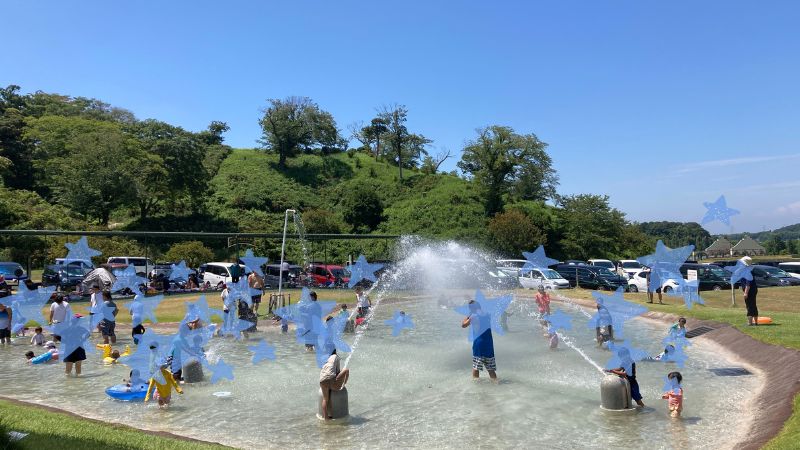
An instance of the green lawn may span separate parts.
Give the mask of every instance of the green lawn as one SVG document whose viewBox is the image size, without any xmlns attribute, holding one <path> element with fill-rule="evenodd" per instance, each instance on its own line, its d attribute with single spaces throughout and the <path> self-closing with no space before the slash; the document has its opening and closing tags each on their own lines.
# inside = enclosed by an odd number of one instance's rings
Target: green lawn
<svg viewBox="0 0 800 450">
<path fill-rule="evenodd" d="M 774 325 L 751 327 L 746 325 L 746 319 L 741 291 L 736 291 L 736 306 L 731 306 L 730 291 L 714 292 L 702 292 L 701 296 L 705 301 L 706 305 L 694 305 L 691 310 L 687 310 L 681 298 L 663 295 L 664 302 L 668 305 L 645 304 L 650 310 L 670 313 L 707 320 L 713 320 L 730 324 L 754 338 L 767 343 L 800 350 L 800 287 L 760 288 L 758 296 L 758 306 L 760 315 L 772 317 Z M 786 422 L 780 434 L 771 440 L 764 448 L 769 450 L 800 449 L 800 393 L 795 397 L 793 414 Z M 592 291 L 580 289 L 564 291 L 565 296 L 575 298 L 592 299 Z M 626 300 L 644 304 L 647 300 L 646 293 L 630 293 L 625 295 Z"/>
<path fill-rule="evenodd" d="M 213 449 L 223 449 L 228 447 L 161 436 L 125 426 L 78 418 L 68 414 L 50 411 L 36 406 L 25 406 L 0 399 L 0 448 L 39 449 L 78 449 L 85 450 L 134 449 L 172 449 L 176 450 Z M 22 440 L 9 445 L 6 434 L 10 430 L 29 434 Z"/>
</svg>

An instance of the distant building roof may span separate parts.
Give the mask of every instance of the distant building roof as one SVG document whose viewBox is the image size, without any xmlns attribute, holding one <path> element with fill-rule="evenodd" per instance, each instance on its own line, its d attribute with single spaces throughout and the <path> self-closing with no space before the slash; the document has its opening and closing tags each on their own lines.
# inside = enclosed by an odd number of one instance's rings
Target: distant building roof
<svg viewBox="0 0 800 450">
<path fill-rule="evenodd" d="M 736 244 L 732 248 L 733 252 L 755 251 L 766 252 L 766 249 L 757 242 L 750 237 L 746 235 Z"/>
<path fill-rule="evenodd" d="M 708 248 L 704 251 L 708 253 L 711 252 L 724 252 L 726 253 L 730 251 L 732 246 L 731 242 L 724 237 L 720 237 L 713 242 Z"/>
</svg>

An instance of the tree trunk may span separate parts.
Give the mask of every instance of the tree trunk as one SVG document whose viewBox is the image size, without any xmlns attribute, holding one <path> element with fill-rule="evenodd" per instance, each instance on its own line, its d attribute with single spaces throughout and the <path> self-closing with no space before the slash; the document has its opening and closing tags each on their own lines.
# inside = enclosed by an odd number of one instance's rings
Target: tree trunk
<svg viewBox="0 0 800 450">
<path fill-rule="evenodd" d="M 380 136 L 379 134 L 376 138 L 376 142 L 375 159 L 376 163 L 378 161 L 380 152 Z"/>
<path fill-rule="evenodd" d="M 399 179 L 402 183 L 403 178 L 402 167 L 402 148 L 401 146 L 398 150 L 397 154 L 398 158 L 399 175 Z"/>
</svg>

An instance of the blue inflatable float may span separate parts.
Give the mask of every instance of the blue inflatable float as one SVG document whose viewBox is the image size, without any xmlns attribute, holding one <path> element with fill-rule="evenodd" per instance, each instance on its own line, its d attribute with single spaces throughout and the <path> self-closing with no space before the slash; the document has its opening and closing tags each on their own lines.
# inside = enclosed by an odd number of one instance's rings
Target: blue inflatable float
<svg viewBox="0 0 800 450">
<path fill-rule="evenodd" d="M 105 391 L 107 395 L 114 399 L 122 401 L 143 401 L 146 395 L 147 386 L 143 384 L 138 386 L 130 387 L 124 384 L 110 386 Z"/>
<path fill-rule="evenodd" d="M 35 357 L 31 359 L 31 363 L 34 364 L 42 364 L 47 362 L 51 360 L 53 355 L 49 352 L 45 352 L 40 355 Z"/>
</svg>

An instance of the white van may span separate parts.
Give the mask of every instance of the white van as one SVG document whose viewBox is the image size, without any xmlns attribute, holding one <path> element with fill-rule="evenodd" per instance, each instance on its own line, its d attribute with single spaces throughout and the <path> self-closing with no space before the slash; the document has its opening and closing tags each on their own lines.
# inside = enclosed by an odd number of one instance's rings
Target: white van
<svg viewBox="0 0 800 450">
<path fill-rule="evenodd" d="M 613 262 L 609 260 L 605 259 L 589 259 L 588 261 L 589 265 L 605 268 L 612 272 L 615 272 L 616 268 Z"/>
<path fill-rule="evenodd" d="M 800 278 L 800 262 L 785 262 L 780 264 L 779 262 L 778 267 L 786 272 L 793 277 Z"/>
<path fill-rule="evenodd" d="M 620 260 L 618 263 L 617 274 L 628 279 L 632 278 L 639 272 L 644 269 L 644 266 L 636 260 Z"/>
<path fill-rule="evenodd" d="M 147 275 L 154 266 L 154 264 L 150 258 L 126 256 L 112 256 L 107 259 L 107 264 L 122 264 L 134 267 L 138 276 L 143 277 L 147 277 Z"/>
<path fill-rule="evenodd" d="M 223 284 L 231 283 L 233 281 L 230 269 L 234 263 L 228 262 L 211 262 L 201 265 L 199 269 L 203 284 L 208 281 L 212 287 L 219 287 Z M 245 266 L 240 264 L 240 276 L 245 277 Z"/>
<path fill-rule="evenodd" d="M 538 289 L 539 286 L 543 286 L 546 289 L 566 289 L 570 287 L 569 281 L 565 279 L 556 271 L 552 269 L 532 269 L 524 274 L 519 274 L 519 281 L 523 288 L 530 289 Z"/>
</svg>

